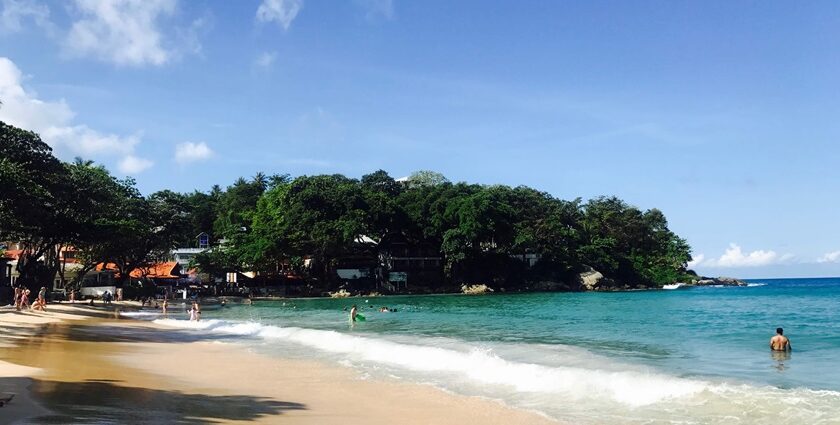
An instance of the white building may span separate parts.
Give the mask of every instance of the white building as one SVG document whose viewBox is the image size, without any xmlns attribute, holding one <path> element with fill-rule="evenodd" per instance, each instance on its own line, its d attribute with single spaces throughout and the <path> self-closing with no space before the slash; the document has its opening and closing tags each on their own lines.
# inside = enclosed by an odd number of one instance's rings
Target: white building
<svg viewBox="0 0 840 425">
<path fill-rule="evenodd" d="M 189 270 L 190 263 L 195 257 L 197 255 L 207 250 L 207 248 L 179 248 L 172 251 L 172 256 L 174 261 L 178 263 L 182 270 L 186 271 Z"/>
</svg>

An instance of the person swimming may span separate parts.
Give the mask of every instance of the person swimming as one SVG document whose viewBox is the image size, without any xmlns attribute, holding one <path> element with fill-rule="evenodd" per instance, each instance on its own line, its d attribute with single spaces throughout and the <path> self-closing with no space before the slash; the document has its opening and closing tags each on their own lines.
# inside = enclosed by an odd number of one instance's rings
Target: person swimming
<svg viewBox="0 0 840 425">
<path fill-rule="evenodd" d="M 776 335 L 771 338 L 769 345 L 772 351 L 790 351 L 792 348 L 789 339 L 783 335 L 783 328 L 780 327 L 776 329 Z"/>
</svg>

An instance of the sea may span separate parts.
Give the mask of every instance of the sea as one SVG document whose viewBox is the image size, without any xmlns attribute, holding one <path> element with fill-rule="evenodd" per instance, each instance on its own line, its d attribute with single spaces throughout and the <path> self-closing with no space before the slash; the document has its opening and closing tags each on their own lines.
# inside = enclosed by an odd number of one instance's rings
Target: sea
<svg viewBox="0 0 840 425">
<path fill-rule="evenodd" d="M 253 305 L 230 305 L 214 310 L 205 309 L 201 322 L 190 322 L 179 313 L 169 318 L 144 317 L 165 325 L 247 346 L 250 350 L 285 358 L 312 359 L 357 370 L 360 379 L 388 379 L 434 386 L 452 393 L 482 397 L 566 422 L 590 424 L 840 424 L 840 278 L 750 280 L 747 287 L 692 287 L 683 289 L 615 292 L 498 294 L 479 296 L 453 295 L 356 297 L 344 299 L 293 299 L 257 302 Z M 770 352 L 768 344 L 777 327 L 783 327 L 794 349 L 789 353 Z M 348 319 L 348 311 L 355 303 L 366 320 L 352 324 Z M 379 312 L 384 305 L 395 312 Z"/>
</svg>

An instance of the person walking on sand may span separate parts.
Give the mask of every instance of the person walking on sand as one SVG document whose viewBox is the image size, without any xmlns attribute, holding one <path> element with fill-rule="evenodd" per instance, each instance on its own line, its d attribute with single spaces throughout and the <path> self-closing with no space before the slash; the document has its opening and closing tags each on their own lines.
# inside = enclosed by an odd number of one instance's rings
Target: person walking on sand
<svg viewBox="0 0 840 425">
<path fill-rule="evenodd" d="M 769 343 L 771 350 L 776 351 L 788 351 L 792 350 L 791 344 L 789 339 L 783 335 L 783 328 L 780 327 L 776 329 L 776 335 L 771 338 Z"/>
<path fill-rule="evenodd" d="M 20 305 L 20 301 L 22 293 L 22 289 L 18 286 L 15 286 L 14 291 L 14 306 L 17 312 L 21 310 Z"/>
<path fill-rule="evenodd" d="M 41 311 L 45 311 L 46 301 L 45 296 L 46 298 L 46 287 L 41 287 L 38 294 L 37 303 L 39 306 Z"/>
<path fill-rule="evenodd" d="M 25 307 L 29 309 L 31 307 L 29 303 L 28 296 L 29 295 L 31 291 L 28 289 L 24 289 L 21 296 L 20 301 L 20 309 L 22 309 Z"/>
</svg>

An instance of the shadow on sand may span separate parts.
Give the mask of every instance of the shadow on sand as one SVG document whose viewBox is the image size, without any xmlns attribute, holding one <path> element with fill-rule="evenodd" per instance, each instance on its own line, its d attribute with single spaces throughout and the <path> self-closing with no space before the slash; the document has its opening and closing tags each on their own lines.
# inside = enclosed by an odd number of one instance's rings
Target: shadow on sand
<svg viewBox="0 0 840 425">
<path fill-rule="evenodd" d="M 280 401 L 266 398 L 240 395 L 221 395 L 189 394 L 177 391 L 162 390 L 121 386 L 111 380 L 93 380 L 81 382 L 68 382 L 50 381 L 28 378 L 1 378 L 0 388 L 20 384 L 22 380 L 31 389 L 33 396 L 53 411 L 48 415 L 29 418 L 26 423 L 42 423 L 56 424 L 79 423 L 114 424 L 136 423 L 173 424 L 203 424 L 227 420 L 252 421 L 265 416 L 279 415 L 292 410 L 305 410 L 306 406 L 299 403 Z"/>
</svg>

